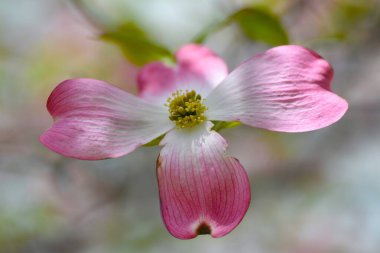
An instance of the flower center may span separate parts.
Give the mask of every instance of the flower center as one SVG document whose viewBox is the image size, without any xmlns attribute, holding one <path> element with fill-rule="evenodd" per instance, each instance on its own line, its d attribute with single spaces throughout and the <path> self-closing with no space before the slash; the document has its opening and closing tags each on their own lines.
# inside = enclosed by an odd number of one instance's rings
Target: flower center
<svg viewBox="0 0 380 253">
<path fill-rule="evenodd" d="M 205 121 L 206 119 L 204 113 L 208 108 L 203 104 L 204 100 L 202 97 L 193 90 L 189 91 L 187 90 L 185 91 L 179 90 L 172 94 L 172 96 L 167 99 L 167 104 L 164 105 L 168 107 L 169 115 L 169 119 L 174 122 L 178 128 L 191 128 Z"/>
</svg>

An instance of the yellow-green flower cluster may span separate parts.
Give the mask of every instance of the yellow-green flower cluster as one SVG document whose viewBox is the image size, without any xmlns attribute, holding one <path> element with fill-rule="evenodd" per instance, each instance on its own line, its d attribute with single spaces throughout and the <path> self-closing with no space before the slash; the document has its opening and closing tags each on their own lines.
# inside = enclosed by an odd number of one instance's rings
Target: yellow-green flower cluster
<svg viewBox="0 0 380 253">
<path fill-rule="evenodd" d="M 191 128 L 205 121 L 206 119 L 204 113 L 207 109 L 205 105 L 203 104 L 204 100 L 202 97 L 193 90 L 189 91 L 188 90 L 184 91 L 180 90 L 172 94 L 172 97 L 167 99 L 167 104 L 165 104 L 169 109 L 169 119 L 176 123 L 177 128 Z"/>
</svg>

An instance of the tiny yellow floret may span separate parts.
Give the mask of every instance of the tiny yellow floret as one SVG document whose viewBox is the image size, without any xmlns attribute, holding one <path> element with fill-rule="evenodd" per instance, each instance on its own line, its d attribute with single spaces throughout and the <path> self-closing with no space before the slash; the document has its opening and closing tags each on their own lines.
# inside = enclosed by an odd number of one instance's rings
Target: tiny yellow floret
<svg viewBox="0 0 380 253">
<path fill-rule="evenodd" d="M 206 119 L 204 113 L 207 109 L 204 104 L 204 99 L 198 94 L 193 90 L 189 91 L 187 90 L 185 91 L 179 90 L 172 94 L 172 96 L 167 99 L 167 104 L 164 105 L 168 107 L 169 115 L 169 119 L 175 123 L 178 128 L 191 128 L 201 123 L 203 123 Z"/>
</svg>

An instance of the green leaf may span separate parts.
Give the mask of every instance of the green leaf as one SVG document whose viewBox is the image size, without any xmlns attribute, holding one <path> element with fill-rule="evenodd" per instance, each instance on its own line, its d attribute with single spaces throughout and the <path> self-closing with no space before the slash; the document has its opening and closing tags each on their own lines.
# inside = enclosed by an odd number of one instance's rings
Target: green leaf
<svg viewBox="0 0 380 253">
<path fill-rule="evenodd" d="M 212 127 L 212 131 L 213 130 L 217 132 L 221 131 L 222 129 L 231 128 L 235 127 L 240 125 L 240 122 L 235 121 L 231 122 L 219 121 L 213 121 L 211 122 L 215 125 Z"/>
<path fill-rule="evenodd" d="M 146 147 L 151 147 L 159 145 L 160 141 L 164 138 L 165 134 L 164 134 L 160 136 L 147 143 L 142 146 Z"/>
<path fill-rule="evenodd" d="M 115 30 L 104 33 L 99 37 L 107 41 L 112 42 L 120 46 L 124 54 L 129 61 L 137 66 L 141 66 L 153 61 L 164 61 L 175 62 L 174 57 L 172 53 L 167 49 L 157 44 L 147 36 L 143 30 L 136 23 L 130 22 L 120 26 Z"/>
<path fill-rule="evenodd" d="M 278 17 L 268 11 L 262 9 L 254 8 L 246 8 L 238 11 L 230 16 L 229 23 L 236 22 L 239 26 L 245 35 L 250 39 L 254 41 L 258 41 L 266 43 L 275 46 L 279 45 L 288 44 L 289 42 L 287 33 L 280 20 Z"/>
</svg>

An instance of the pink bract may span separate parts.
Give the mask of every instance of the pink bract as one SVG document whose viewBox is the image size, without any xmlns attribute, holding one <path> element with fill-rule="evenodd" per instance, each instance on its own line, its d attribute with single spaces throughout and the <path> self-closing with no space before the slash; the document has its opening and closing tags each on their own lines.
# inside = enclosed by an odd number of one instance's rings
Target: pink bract
<svg viewBox="0 0 380 253">
<path fill-rule="evenodd" d="M 223 137 L 214 131 L 210 131 L 211 124 L 205 128 L 198 128 L 190 134 L 184 137 L 180 130 L 173 130 L 166 135 L 161 144 L 164 145 L 157 161 L 157 172 L 160 194 L 161 210 L 164 221 L 171 234 L 178 238 L 187 239 L 195 237 L 200 233 L 209 233 L 214 237 L 224 236 L 240 223 L 248 208 L 250 201 L 250 190 L 248 177 L 242 166 L 237 159 L 224 155 L 227 144 Z"/>
<path fill-rule="evenodd" d="M 93 79 L 73 79 L 62 82 L 57 86 L 48 99 L 47 107 L 54 120 L 53 126 L 43 133 L 40 139 L 43 144 L 52 150 L 65 156 L 81 159 L 93 160 L 118 157 L 129 153 L 159 136 L 166 134 L 160 143 L 163 147 L 157 161 L 157 173 L 162 217 L 169 232 L 174 236 L 181 239 L 189 239 L 201 234 L 208 233 L 215 237 L 224 236 L 238 225 L 247 211 L 250 201 L 250 188 L 247 174 L 237 159 L 226 155 L 227 142 L 216 132 L 211 129 L 212 125 L 211 120 L 236 121 L 252 126 L 276 131 L 291 132 L 310 131 L 331 125 L 342 117 L 348 108 L 347 102 L 332 92 L 330 86 L 334 72 L 329 63 L 316 53 L 303 47 L 293 45 L 276 47 L 249 59 L 227 75 L 227 67 L 223 60 L 206 47 L 192 44 L 182 47 L 176 54 L 177 64 L 171 67 L 160 62 L 153 62 L 143 67 L 138 76 L 140 96 L 136 97 L 105 82 Z M 180 89 L 194 90 L 205 99 L 207 121 L 191 129 L 178 129 L 169 118 L 168 108 L 163 105 L 171 93 Z"/>
<path fill-rule="evenodd" d="M 165 120 L 166 114 L 166 108 L 149 104 L 142 100 L 102 81 L 91 79 L 72 79 L 60 83 L 51 94 L 47 103 L 48 110 L 54 119 L 54 125 L 43 133 L 40 138 L 41 142 L 50 149 L 65 156 L 87 160 L 95 160 L 120 157 L 129 153 L 144 144 L 173 128 L 173 124 Z"/>
<path fill-rule="evenodd" d="M 184 46 L 177 51 L 176 56 L 177 62 L 175 66 L 168 66 L 161 62 L 155 62 L 145 65 L 140 71 L 137 78 L 140 97 L 158 103 L 164 103 L 168 97 L 179 88 L 184 90 L 188 89 L 190 90 L 194 89 L 204 97 L 208 95 L 210 91 L 220 83 L 228 74 L 228 70 L 225 62 L 209 49 L 203 46 L 191 44 Z"/>
<path fill-rule="evenodd" d="M 330 88 L 333 75 L 333 71 L 329 63 L 316 53 L 300 46 L 291 45 L 276 47 L 249 59 L 238 67 L 219 85 L 212 92 L 207 98 L 206 105 L 211 108 L 220 108 L 209 112 L 208 117 L 216 120 L 229 121 L 238 121 L 251 126 L 277 131 L 290 132 L 301 132 L 315 130 L 328 126 L 340 119 L 349 107 L 346 101 L 332 92 Z"/>
</svg>

